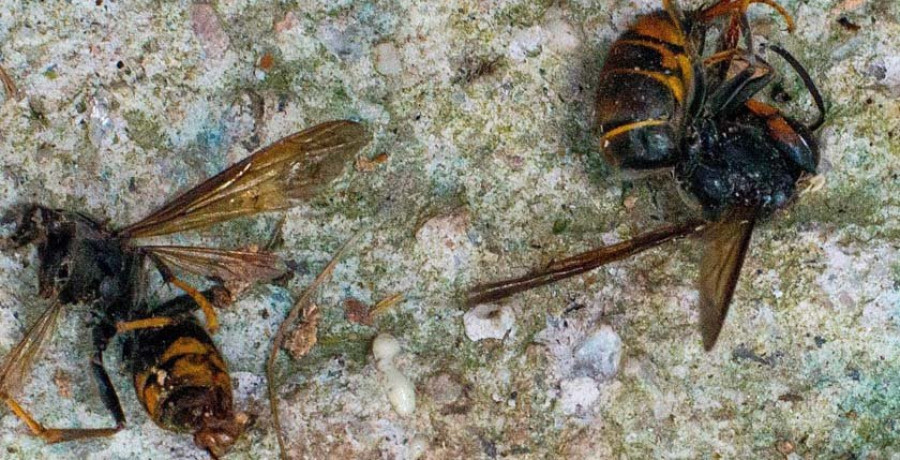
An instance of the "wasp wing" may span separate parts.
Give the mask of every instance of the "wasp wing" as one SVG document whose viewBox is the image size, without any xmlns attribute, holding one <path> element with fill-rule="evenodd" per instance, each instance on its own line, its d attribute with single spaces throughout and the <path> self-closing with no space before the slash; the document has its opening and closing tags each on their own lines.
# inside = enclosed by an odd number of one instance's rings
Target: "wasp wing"
<svg viewBox="0 0 900 460">
<path fill-rule="evenodd" d="M 225 281 L 242 281 L 253 282 L 270 280 L 280 277 L 289 270 L 280 257 L 272 253 L 264 252 L 225 250 L 197 247 L 175 246 L 144 246 L 140 248 L 166 265 L 188 272 L 205 277 Z"/>
<path fill-rule="evenodd" d="M 699 278 L 700 306 L 700 326 L 705 349 L 709 351 L 713 348 L 720 333 L 732 299 L 739 276 L 749 245 L 756 220 L 752 218 L 746 219 L 730 218 L 711 224 L 704 234 L 706 246 L 701 262 Z"/>
<path fill-rule="evenodd" d="M 146 218 L 120 230 L 119 237 L 138 238 L 157 236 L 203 228 L 239 217 L 261 212 L 288 208 L 315 195 L 341 173 L 350 158 L 370 140 L 363 125 L 350 121 L 342 120 L 326 122 L 286 137 L 257 152 L 174 199 Z"/>
<path fill-rule="evenodd" d="M 587 251 L 565 259 L 554 262 L 543 268 L 522 277 L 476 286 L 469 293 L 467 304 L 472 305 L 496 301 L 524 291 L 584 273 L 611 262 L 626 258 L 674 239 L 687 236 L 699 230 L 703 225 L 703 221 L 690 221 L 682 224 L 668 226 L 642 234 L 623 242 Z"/>
<path fill-rule="evenodd" d="M 24 336 L 5 357 L 0 372 L 0 395 L 5 396 L 18 390 L 36 358 L 40 353 L 42 346 L 55 329 L 63 304 L 54 301 L 42 314 L 35 324 L 31 326 Z"/>
</svg>

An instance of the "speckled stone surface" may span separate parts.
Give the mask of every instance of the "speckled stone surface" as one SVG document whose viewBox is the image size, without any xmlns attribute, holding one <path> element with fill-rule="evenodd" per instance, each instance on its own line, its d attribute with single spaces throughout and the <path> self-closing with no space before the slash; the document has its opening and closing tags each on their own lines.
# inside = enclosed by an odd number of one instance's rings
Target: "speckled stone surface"
<svg viewBox="0 0 900 460">
<path fill-rule="evenodd" d="M 501 303 L 504 332 L 475 342 L 465 334 L 463 292 L 474 283 L 516 275 L 553 258 L 620 240 L 680 217 L 685 210 L 667 178 L 628 182 L 601 161 L 592 122 L 597 72 L 612 41 L 638 13 L 658 7 L 657 0 L 487 1 L 218 1 L 207 3 L 130 1 L 4 2 L 0 3 L 0 63 L 18 87 L 20 98 L 0 97 L 0 208 L 31 201 L 79 210 L 120 225 L 141 218 L 171 196 L 284 135 L 332 118 L 355 118 L 369 125 L 374 139 L 359 157 L 388 159 L 350 166 L 333 191 L 285 213 L 284 241 L 277 250 L 298 266 L 298 274 L 284 286 L 258 285 L 221 316 L 222 328 L 215 337 L 233 372 L 238 406 L 257 418 L 228 458 L 275 458 L 277 448 L 266 400 L 263 367 L 273 332 L 295 299 L 341 244 L 360 231 L 363 236 L 315 298 L 322 312 L 317 347 L 300 362 L 281 357 L 279 397 L 292 458 L 894 458 L 900 454 L 900 178 L 900 4 L 891 0 L 783 0 L 797 21 L 797 33 L 788 35 L 780 18 L 760 4 L 750 10 L 756 38 L 780 43 L 805 63 L 825 94 L 830 116 L 820 135 L 826 185 L 758 229 L 721 339 L 713 352 L 703 352 L 696 326 L 698 241 L 683 241 Z M 112 439 L 46 446 L 4 407 L 0 412 L 0 458 L 206 459 L 188 436 L 161 431 L 143 412 L 113 346 L 107 362 L 130 423 Z M 53 340 L 21 398 L 49 426 L 110 426 L 87 370 L 89 347 L 88 307 L 66 309 Z M 0 252 L 0 354 L 6 354 L 40 313 L 34 250 Z M 416 411 L 403 418 L 394 412 L 369 348 L 379 331 L 393 334 L 403 347 L 393 364 L 416 385 Z M 279 216 L 272 214 L 178 237 L 174 241 L 230 248 L 266 241 Z M 399 292 L 405 298 L 366 324 L 347 320 L 343 305 L 350 297 L 370 305 Z M 811 104 L 799 81 L 788 74 L 781 86 L 792 101 L 781 106 L 800 117 L 811 117 Z M 154 296 L 171 296 L 170 288 L 157 288 Z"/>
</svg>

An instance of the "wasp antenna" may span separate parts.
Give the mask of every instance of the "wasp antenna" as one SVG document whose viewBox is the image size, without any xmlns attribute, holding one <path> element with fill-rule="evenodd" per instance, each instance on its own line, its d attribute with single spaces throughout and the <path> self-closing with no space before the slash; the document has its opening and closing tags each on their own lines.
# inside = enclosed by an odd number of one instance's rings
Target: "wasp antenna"
<svg viewBox="0 0 900 460">
<path fill-rule="evenodd" d="M 811 131 L 815 131 L 825 122 L 825 108 L 824 101 L 819 91 L 808 72 L 800 62 L 787 51 L 778 45 L 770 44 L 766 47 L 774 51 L 790 65 L 800 77 L 813 98 L 819 112 L 819 116 L 814 122 L 806 127 Z"/>
</svg>

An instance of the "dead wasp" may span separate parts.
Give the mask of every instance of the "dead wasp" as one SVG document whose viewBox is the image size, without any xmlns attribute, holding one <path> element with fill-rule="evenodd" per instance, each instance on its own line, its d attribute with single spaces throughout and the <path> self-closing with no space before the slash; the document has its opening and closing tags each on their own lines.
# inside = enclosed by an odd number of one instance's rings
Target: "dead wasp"
<svg viewBox="0 0 900 460">
<path fill-rule="evenodd" d="M 16 247 L 37 243 L 40 296 L 50 301 L 50 305 L 7 356 L 0 370 L 0 397 L 34 434 L 51 443 L 113 435 L 125 426 L 124 412 L 103 363 L 103 354 L 115 336 L 124 336 L 123 357 L 132 377 L 137 396 L 154 423 L 170 431 L 193 433 L 195 443 L 216 458 L 226 452 L 243 431 L 247 417 L 234 411 L 231 382 L 226 365 L 207 331 L 217 329 L 214 293 L 229 293 L 222 288 L 200 292 L 174 275 L 176 269 L 206 277 L 223 284 L 230 281 L 253 282 L 279 277 L 287 270 L 279 257 L 266 251 L 224 250 L 199 247 L 142 245 L 138 239 L 202 229 L 243 216 L 288 208 L 316 195 L 338 176 L 368 138 L 362 125 L 349 121 L 330 121 L 285 137 L 175 198 L 139 222 L 115 229 L 82 213 L 31 205 L 20 208 L 10 242 Z M 52 330 L 64 306 L 78 303 L 91 305 L 93 354 L 89 363 L 104 405 L 115 421 L 113 428 L 46 428 L 12 397 Z M 144 299 L 143 275 L 147 259 L 156 267 L 165 281 L 188 293 L 159 305 L 152 305 Z M 205 313 L 206 329 L 192 316 L 198 306 Z"/>
<path fill-rule="evenodd" d="M 686 199 L 701 209 L 703 217 L 648 232 L 624 242 L 586 252 L 554 262 L 525 276 L 475 287 L 469 294 L 468 304 L 488 302 L 589 271 L 610 262 L 626 258 L 676 238 L 701 233 L 707 245 L 702 258 L 699 278 L 701 329 L 705 349 L 714 347 L 723 324 L 756 223 L 788 205 L 796 197 L 798 181 L 815 175 L 820 153 L 812 134 L 824 121 L 824 103 L 813 81 L 799 62 L 778 46 L 768 46 L 786 60 L 803 81 L 813 98 L 820 116 L 807 127 L 753 96 L 771 82 L 775 70 L 754 52 L 745 8 L 756 1 L 772 6 L 792 24 L 790 16 L 772 0 L 722 0 L 707 8 L 683 14 L 672 1 L 663 1 L 664 9 L 641 16 L 614 42 L 601 72 L 597 102 L 598 122 L 603 152 L 608 161 L 629 173 L 644 174 L 662 171 L 672 174 Z M 730 25 L 722 32 L 716 52 L 701 62 L 699 55 L 703 47 L 706 23 L 716 17 L 730 15 Z M 747 41 L 746 50 L 736 46 L 740 35 Z"/>
</svg>

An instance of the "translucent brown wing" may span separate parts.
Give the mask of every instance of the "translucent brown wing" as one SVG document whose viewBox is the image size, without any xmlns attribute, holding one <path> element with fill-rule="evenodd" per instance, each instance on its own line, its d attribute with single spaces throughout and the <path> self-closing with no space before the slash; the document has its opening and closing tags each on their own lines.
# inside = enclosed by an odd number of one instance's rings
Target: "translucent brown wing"
<svg viewBox="0 0 900 460">
<path fill-rule="evenodd" d="M 0 395 L 8 395 L 19 389 L 32 364 L 39 355 L 43 344 L 55 329 L 63 304 L 54 301 L 42 314 L 35 324 L 31 326 L 24 336 L 4 358 L 0 373 Z"/>
<path fill-rule="evenodd" d="M 223 281 L 242 281 L 253 282 L 271 280 L 284 275 L 288 269 L 282 260 L 277 255 L 267 252 L 241 251 L 233 251 L 196 247 L 174 246 L 144 246 L 140 249 L 150 254 L 168 266 L 198 275 Z"/>
<path fill-rule="evenodd" d="M 682 224 L 668 226 L 639 235 L 627 241 L 588 251 L 556 262 L 525 276 L 493 283 L 476 286 L 469 293 L 467 304 L 472 305 L 496 301 L 530 289 L 548 284 L 586 272 L 611 262 L 626 258 L 674 239 L 687 236 L 699 230 L 704 225 L 703 221 L 690 221 Z"/>
<path fill-rule="evenodd" d="M 711 224 L 704 234 L 706 246 L 701 263 L 698 287 L 700 294 L 700 324 L 705 350 L 710 351 L 715 344 L 723 326 L 749 245 L 755 221 L 753 218 L 745 219 L 730 218 Z"/>
<path fill-rule="evenodd" d="M 203 228 L 239 217 L 261 212 L 288 208 L 315 195 L 341 173 L 351 157 L 370 140 L 363 126 L 355 122 L 342 120 L 326 122 L 286 137 L 257 152 L 169 202 L 146 218 L 119 231 L 119 236 L 126 238 L 150 237 Z"/>
</svg>

